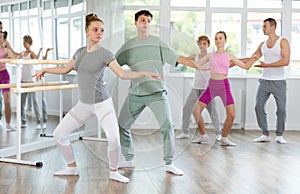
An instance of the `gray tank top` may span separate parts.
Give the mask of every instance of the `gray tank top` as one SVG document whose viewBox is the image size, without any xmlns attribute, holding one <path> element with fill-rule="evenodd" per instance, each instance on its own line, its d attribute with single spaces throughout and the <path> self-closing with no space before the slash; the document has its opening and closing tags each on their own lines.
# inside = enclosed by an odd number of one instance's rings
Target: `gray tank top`
<svg viewBox="0 0 300 194">
<path fill-rule="evenodd" d="M 104 71 L 105 69 L 111 61 L 115 60 L 113 53 L 102 47 L 96 51 L 90 52 L 86 52 L 86 47 L 81 47 L 83 48 L 78 49 L 72 58 L 75 60 L 74 68 L 77 72 L 77 76 L 79 88 L 80 97 L 79 98 L 81 102 L 89 104 L 99 103 L 109 98 L 110 96 L 106 88 L 103 84 Z"/>
</svg>

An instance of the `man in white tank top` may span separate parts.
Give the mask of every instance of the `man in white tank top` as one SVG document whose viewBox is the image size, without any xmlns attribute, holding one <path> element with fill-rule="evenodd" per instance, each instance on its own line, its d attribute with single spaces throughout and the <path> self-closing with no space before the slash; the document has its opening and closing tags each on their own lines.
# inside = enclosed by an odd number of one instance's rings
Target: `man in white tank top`
<svg viewBox="0 0 300 194">
<path fill-rule="evenodd" d="M 277 114 L 276 133 L 276 142 L 283 144 L 288 143 L 282 136 L 285 130 L 286 114 L 286 100 L 287 86 L 285 74 L 285 66 L 289 66 L 290 56 L 290 48 L 289 43 L 287 39 L 279 36 L 275 33 L 277 23 L 273 18 L 269 18 L 264 20 L 263 26 L 263 30 L 264 34 L 268 36 L 268 39 L 260 44 L 258 48 L 253 55 L 255 55 L 259 58 L 263 56 L 264 58 L 264 62 L 259 61 L 261 63 L 255 67 L 262 67 L 262 76 L 259 80 L 260 83 L 257 92 L 255 110 L 258 124 L 262 131 L 262 135 L 252 141 L 259 142 L 269 142 L 271 139 L 269 132 L 266 113 L 265 110 L 265 105 L 271 94 L 273 95 L 276 101 L 277 109 L 276 116 Z"/>
</svg>

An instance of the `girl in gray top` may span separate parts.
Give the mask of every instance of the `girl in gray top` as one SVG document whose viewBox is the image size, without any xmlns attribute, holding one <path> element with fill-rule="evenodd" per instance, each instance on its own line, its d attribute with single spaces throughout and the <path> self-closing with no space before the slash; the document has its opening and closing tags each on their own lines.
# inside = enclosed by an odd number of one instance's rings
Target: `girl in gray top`
<svg viewBox="0 0 300 194">
<path fill-rule="evenodd" d="M 136 79 L 146 76 L 153 80 L 154 79 L 160 79 L 160 75 L 146 72 L 132 72 L 123 70 L 116 61 L 114 55 L 109 51 L 102 47 L 99 43 L 103 36 L 104 28 L 104 22 L 98 18 L 96 14 L 90 14 L 86 16 L 86 24 L 85 29 L 88 40 L 88 45 L 77 50 L 72 59 L 64 66 L 42 69 L 39 73 L 35 74 L 36 80 L 41 79 L 45 73 L 60 74 L 66 74 L 73 70 L 77 71 L 79 89 L 80 93 L 79 101 L 60 122 L 54 132 L 54 138 L 62 152 L 65 158 L 68 167 L 55 173 L 54 175 L 79 175 L 79 173 L 71 145 L 69 140 L 68 135 L 77 128 L 83 125 L 85 121 L 95 115 L 105 132 L 108 142 L 107 152 L 108 156 L 110 172 L 109 178 L 121 182 L 128 183 L 129 179 L 118 173 L 118 164 L 120 149 L 120 145 L 119 130 L 116 115 L 111 97 L 103 84 L 103 77 L 106 66 L 109 66 L 112 71 L 122 79 Z"/>
</svg>

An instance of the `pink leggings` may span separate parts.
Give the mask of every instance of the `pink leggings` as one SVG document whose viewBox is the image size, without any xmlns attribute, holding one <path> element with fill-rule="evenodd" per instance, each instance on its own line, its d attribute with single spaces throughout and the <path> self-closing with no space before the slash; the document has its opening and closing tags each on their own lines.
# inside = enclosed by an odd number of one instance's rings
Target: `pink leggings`
<svg viewBox="0 0 300 194">
<path fill-rule="evenodd" d="M 10 76 L 7 70 L 7 69 L 0 71 L 0 84 L 9 84 L 10 82 Z M 10 88 L 2 88 L 2 93 L 6 92 L 10 92 Z"/>
<path fill-rule="evenodd" d="M 234 104 L 234 100 L 230 89 L 230 85 L 228 79 L 220 80 L 216 80 L 210 79 L 208 85 L 207 89 L 200 95 L 199 100 L 200 101 L 207 105 L 211 102 L 211 100 L 217 96 L 219 96 L 221 99 L 225 107 L 226 106 L 233 104 Z"/>
</svg>

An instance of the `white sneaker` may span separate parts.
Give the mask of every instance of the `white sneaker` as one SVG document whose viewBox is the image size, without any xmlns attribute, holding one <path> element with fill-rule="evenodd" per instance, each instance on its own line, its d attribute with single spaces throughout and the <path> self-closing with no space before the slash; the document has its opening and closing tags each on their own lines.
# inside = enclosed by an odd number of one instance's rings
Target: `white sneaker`
<svg viewBox="0 0 300 194">
<path fill-rule="evenodd" d="M 26 128 L 27 126 L 27 124 L 26 123 L 22 123 L 21 126 L 21 128 Z"/>
<path fill-rule="evenodd" d="M 11 126 L 12 125 L 7 123 L 6 125 L 6 129 L 9 131 L 13 131 L 11 130 L 16 131 L 17 129 L 15 127 Z"/>
<path fill-rule="evenodd" d="M 37 130 L 42 129 L 42 128 L 41 124 L 37 124 L 36 128 Z"/>
<path fill-rule="evenodd" d="M 262 135 L 261 136 L 253 140 L 255 142 L 270 142 L 271 141 L 271 137 L 270 136 Z"/>
<path fill-rule="evenodd" d="M 66 176 L 79 175 L 79 172 L 77 167 L 68 167 L 66 168 L 61 170 L 54 173 L 55 176 Z"/>
<path fill-rule="evenodd" d="M 207 135 L 200 135 L 200 137 L 192 141 L 192 143 L 199 143 L 197 144 L 205 143 L 203 144 L 208 143 L 210 142 L 209 136 Z"/>
<path fill-rule="evenodd" d="M 177 139 L 185 139 L 189 138 L 189 134 L 182 133 L 175 138 Z"/>
<path fill-rule="evenodd" d="M 285 144 L 288 142 L 281 136 L 276 136 L 276 142 L 277 142 L 281 144 Z"/>
<path fill-rule="evenodd" d="M 182 176 L 184 174 L 182 170 L 179 169 L 173 165 L 165 165 L 165 168 L 166 172 L 169 172 L 175 175 Z"/>
<path fill-rule="evenodd" d="M 45 129 L 47 128 L 47 123 L 43 123 L 43 124 L 42 128 Z"/>
<path fill-rule="evenodd" d="M 120 163 L 119 164 L 119 168 L 135 168 L 136 164 L 135 165 L 135 160 L 134 159 L 129 161 L 124 161 Z"/>
<path fill-rule="evenodd" d="M 222 137 L 220 134 L 216 136 L 216 141 L 220 141 Z"/>
<path fill-rule="evenodd" d="M 118 171 L 114 172 L 110 171 L 110 176 L 109 174 L 110 179 L 120 182 L 125 183 L 129 183 L 130 181 L 128 178 L 118 173 Z"/>
<path fill-rule="evenodd" d="M 222 137 L 220 141 L 220 145 L 225 146 L 235 146 L 238 145 L 234 143 L 229 140 L 228 137 Z"/>
</svg>

